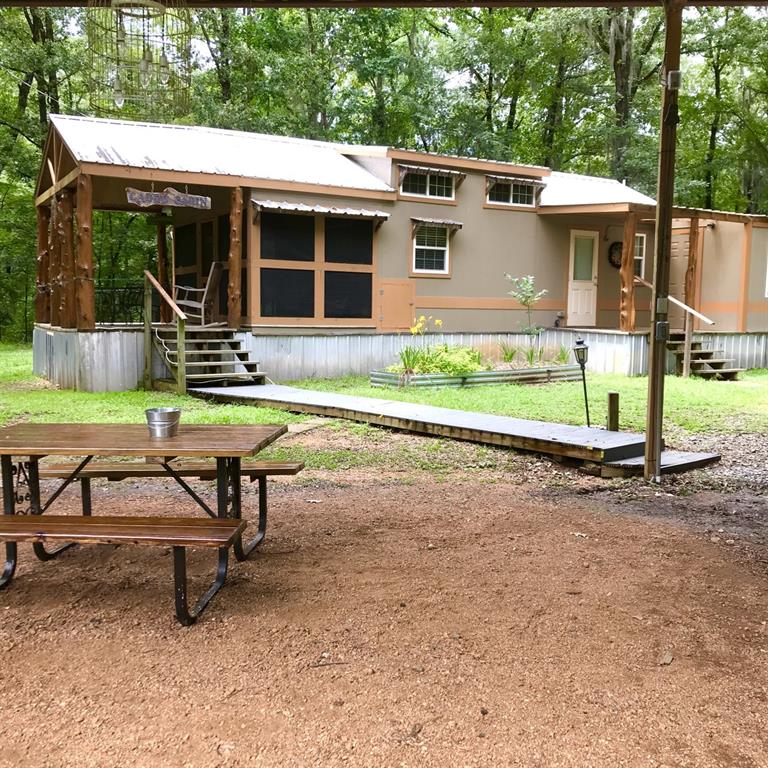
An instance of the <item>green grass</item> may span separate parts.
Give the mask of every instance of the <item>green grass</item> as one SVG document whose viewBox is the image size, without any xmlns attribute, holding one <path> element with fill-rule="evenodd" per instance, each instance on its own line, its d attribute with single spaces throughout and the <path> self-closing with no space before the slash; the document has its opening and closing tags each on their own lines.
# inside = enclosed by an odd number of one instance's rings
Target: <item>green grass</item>
<svg viewBox="0 0 768 768">
<path fill-rule="evenodd" d="M 144 410 L 149 407 L 176 406 L 185 409 L 183 418 L 186 423 L 262 424 L 303 421 L 306 417 L 294 415 L 279 410 L 240 405 L 214 404 L 195 398 L 166 393 L 139 390 L 113 393 L 91 393 L 52 389 L 42 380 L 32 374 L 32 355 L 30 347 L 0 344 L 0 424 L 22 421 L 39 422 L 89 422 L 140 423 L 144 421 Z"/>
<path fill-rule="evenodd" d="M 461 388 L 372 388 L 365 377 L 347 377 L 332 380 L 309 380 L 295 382 L 296 386 L 359 396 L 366 396 L 433 405 L 443 407 L 492 413 L 530 419 L 579 425 L 585 423 L 582 381 L 556 383 L 538 386 L 510 384 Z M 762 432 L 768 430 L 768 370 L 757 370 L 741 374 L 738 382 L 717 382 L 694 378 L 685 379 L 668 375 L 665 385 L 665 424 L 691 432 Z M 602 374 L 587 374 L 591 421 L 595 424 L 605 424 L 608 391 L 620 392 L 620 427 L 624 430 L 644 431 L 647 390 L 647 378 Z"/>
</svg>

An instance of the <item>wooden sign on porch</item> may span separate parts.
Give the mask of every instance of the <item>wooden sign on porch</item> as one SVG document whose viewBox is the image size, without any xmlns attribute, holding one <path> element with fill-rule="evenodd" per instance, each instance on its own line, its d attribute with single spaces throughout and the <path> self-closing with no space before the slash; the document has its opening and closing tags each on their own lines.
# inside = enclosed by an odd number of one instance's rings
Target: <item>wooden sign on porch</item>
<svg viewBox="0 0 768 768">
<path fill-rule="evenodd" d="M 167 207 L 183 207 L 207 210 L 211 209 L 211 197 L 183 193 L 171 187 L 166 188 L 161 192 L 147 191 L 126 187 L 127 202 L 142 207 L 150 207 L 154 206 Z"/>
</svg>

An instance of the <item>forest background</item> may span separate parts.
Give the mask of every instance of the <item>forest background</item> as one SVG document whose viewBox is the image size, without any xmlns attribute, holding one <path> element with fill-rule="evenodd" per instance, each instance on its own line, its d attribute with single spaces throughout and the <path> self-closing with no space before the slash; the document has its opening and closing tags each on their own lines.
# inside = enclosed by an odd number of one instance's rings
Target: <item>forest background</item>
<svg viewBox="0 0 768 768">
<path fill-rule="evenodd" d="M 307 9 L 209 10 L 195 12 L 195 62 L 190 113 L 178 122 L 344 142 L 375 144 L 544 165 L 552 169 L 613 177 L 654 196 L 656 182 L 663 16 L 661 9 L 501 9 L 463 8 L 452 10 L 390 9 L 326 10 Z M 680 205 L 768 214 L 768 17 L 762 10 L 701 8 L 686 11 L 676 193 Z M 33 197 L 49 113 L 91 114 L 88 91 L 88 54 L 83 9 L 0 9 L 0 340 L 29 340 L 33 321 L 36 224 Z M 97 213 L 94 228 L 97 289 L 137 284 L 143 268 L 152 266 L 154 233 L 141 215 Z M 164 116 L 148 114 L 145 119 L 167 121 Z"/>
</svg>

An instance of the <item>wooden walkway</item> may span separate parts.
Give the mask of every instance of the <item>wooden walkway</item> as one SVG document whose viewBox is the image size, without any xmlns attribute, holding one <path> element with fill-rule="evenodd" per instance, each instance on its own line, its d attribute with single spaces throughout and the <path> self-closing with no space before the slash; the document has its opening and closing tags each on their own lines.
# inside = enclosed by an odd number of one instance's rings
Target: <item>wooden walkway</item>
<svg viewBox="0 0 768 768">
<path fill-rule="evenodd" d="M 589 462 L 602 463 L 642 456 L 644 449 L 644 436 L 640 434 L 574 426 L 457 410 L 404 402 L 315 391 L 280 385 L 255 385 L 222 388 L 218 387 L 199 387 L 188 390 L 190 394 L 225 402 L 238 402 L 354 420 L 423 434 L 440 436 L 583 460 Z"/>
</svg>

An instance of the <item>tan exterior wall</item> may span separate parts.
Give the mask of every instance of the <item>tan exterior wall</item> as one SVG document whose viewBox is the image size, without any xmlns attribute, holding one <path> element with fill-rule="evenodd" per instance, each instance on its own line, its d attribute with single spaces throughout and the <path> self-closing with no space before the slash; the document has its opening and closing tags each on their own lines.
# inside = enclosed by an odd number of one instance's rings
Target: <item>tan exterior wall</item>
<svg viewBox="0 0 768 768">
<path fill-rule="evenodd" d="M 714 228 L 703 228 L 703 255 L 700 270 L 699 310 L 716 322 L 712 329 L 721 332 L 729 331 L 734 332 L 739 331 L 739 298 L 741 289 L 744 231 L 744 224 L 734 222 L 716 221 Z M 702 329 L 712 327 L 703 325 Z"/>
<path fill-rule="evenodd" d="M 753 227 L 751 249 L 747 314 L 747 326 L 745 330 L 753 332 L 760 331 L 768 331 L 768 228 L 758 227 Z"/>
</svg>

